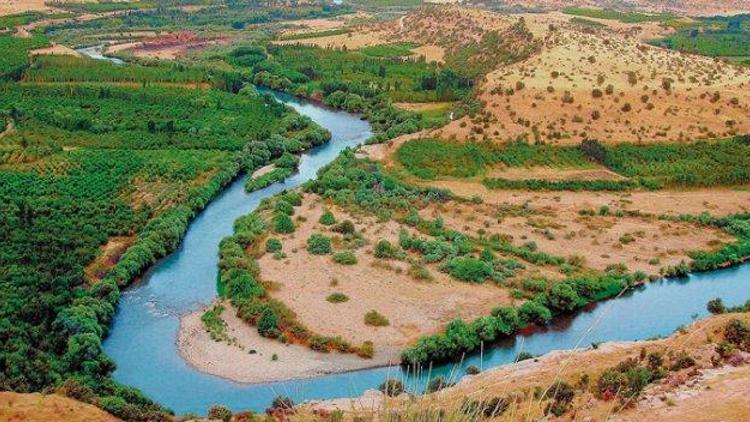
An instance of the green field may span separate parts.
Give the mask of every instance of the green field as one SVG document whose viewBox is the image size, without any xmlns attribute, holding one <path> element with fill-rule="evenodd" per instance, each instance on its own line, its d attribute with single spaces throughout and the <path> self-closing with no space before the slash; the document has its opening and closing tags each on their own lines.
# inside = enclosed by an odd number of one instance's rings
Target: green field
<svg viewBox="0 0 750 422">
<path fill-rule="evenodd" d="M 39 57 L 28 70 L 27 49 L 46 44 L 46 39 L 1 37 L 6 81 L 0 82 L 0 117 L 13 128 L 0 139 L 0 263 L 0 323 L 8 335 L 0 336 L 0 386 L 17 392 L 38 391 L 61 386 L 85 392 L 87 401 L 96 403 L 108 411 L 125 419 L 162 420 L 166 411 L 134 389 L 120 385 L 110 377 L 115 366 L 102 350 L 101 342 L 117 305 L 120 289 L 177 246 L 192 217 L 243 170 L 251 171 L 289 152 L 294 153 L 327 140 L 327 133 L 272 99 L 247 88 L 236 93 L 225 90 L 149 85 L 155 81 L 183 82 L 206 80 L 206 70 L 169 65 L 119 67 L 66 57 Z M 100 248 L 114 235 L 130 239 L 130 248 L 91 276 L 83 269 L 102 253 Z M 15 81 L 27 72 L 24 82 Z"/>
<path fill-rule="evenodd" d="M 750 14 L 725 17 L 715 17 L 699 18 L 693 22 L 676 27 L 677 33 L 650 42 L 654 45 L 686 52 L 716 57 L 739 57 L 750 56 Z"/>
<path fill-rule="evenodd" d="M 44 47 L 48 45 L 47 39 L 41 36 L 36 36 L 29 38 L 20 38 L 8 35 L 0 35 L 0 51 L 3 51 L 0 55 L 0 81 L 15 79 L 19 78 L 29 63 L 28 52 L 31 50 Z"/>
<path fill-rule="evenodd" d="M 625 23 L 663 22 L 669 22 L 677 17 L 671 14 L 649 14 L 633 12 L 624 12 L 611 9 L 601 9 L 574 7 L 568 7 L 563 9 L 563 13 L 571 15 L 593 18 L 611 20 L 616 20 Z"/>
<path fill-rule="evenodd" d="M 396 158 L 412 175 L 429 180 L 442 177 L 467 178 L 481 175 L 491 166 L 525 167 L 586 168 L 598 163 L 624 176 L 628 177 L 630 181 L 595 181 L 551 182 L 535 180 L 513 181 L 502 179 L 485 179 L 487 187 L 498 189 L 563 190 L 622 190 L 643 187 L 651 189 L 669 186 L 732 186 L 750 183 L 750 144 L 743 136 L 736 139 L 710 142 L 701 141 L 690 144 L 666 144 L 636 145 L 628 144 L 606 145 L 595 142 L 585 142 L 579 147 L 564 147 L 544 145 L 530 145 L 522 142 L 499 145 L 487 143 L 462 144 L 432 139 L 415 140 L 404 143 L 396 153 Z"/>
<path fill-rule="evenodd" d="M 346 34 L 351 32 L 351 30 L 343 28 L 338 29 L 333 29 L 320 31 L 310 32 L 297 33 L 285 35 L 282 36 L 278 39 L 285 41 L 306 39 L 337 35 Z"/>
<path fill-rule="evenodd" d="M 545 166 L 565 168 L 584 168 L 591 167 L 591 163 L 580 149 L 573 147 L 535 146 L 520 142 L 507 144 L 500 146 L 489 143 L 458 144 L 435 139 L 421 139 L 406 142 L 398 150 L 396 156 L 400 163 L 412 174 L 423 179 L 433 179 L 441 177 L 471 177 L 483 174 L 488 167 L 495 165 L 504 165 L 510 167 L 522 167 Z"/>
</svg>

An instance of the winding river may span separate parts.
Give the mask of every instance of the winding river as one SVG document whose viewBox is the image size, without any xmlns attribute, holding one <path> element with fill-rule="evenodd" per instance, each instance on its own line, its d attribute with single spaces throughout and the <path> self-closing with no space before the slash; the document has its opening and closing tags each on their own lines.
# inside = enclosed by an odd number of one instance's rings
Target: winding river
<svg viewBox="0 0 750 422">
<path fill-rule="evenodd" d="M 276 92 L 275 97 L 330 130 L 333 136 L 332 142 L 303 154 L 299 172 L 283 182 L 249 194 L 244 191 L 243 180 L 234 181 L 192 222 L 179 249 L 153 267 L 140 282 L 124 292 L 104 348 L 117 365 L 114 377 L 120 382 L 139 388 L 146 394 L 179 414 L 190 412 L 203 414 L 210 405 L 221 403 L 235 410 L 263 410 L 276 395 L 286 395 L 297 401 L 356 396 L 378 385 L 387 377 L 404 377 L 412 388 L 421 389 L 429 374 L 409 375 L 396 367 L 371 369 L 299 380 L 258 384 L 242 384 L 197 371 L 186 363 L 178 353 L 176 342 L 180 316 L 196 310 L 209 303 L 216 297 L 217 253 L 220 240 L 231 233 L 234 220 L 256 208 L 262 199 L 299 185 L 313 177 L 320 168 L 333 160 L 344 148 L 359 145 L 371 135 L 369 125 L 354 115 L 335 111 Z M 750 297 L 750 263 L 738 267 L 690 276 L 686 278 L 653 282 L 620 297 L 600 304 L 533 334 L 520 334 L 459 364 L 434 367 L 431 375 L 440 374 L 455 380 L 463 376 L 465 366 L 475 365 L 484 369 L 512 362 L 520 350 L 539 355 L 554 350 L 587 347 L 593 342 L 636 340 L 669 335 L 677 328 L 707 314 L 706 301 L 719 296 L 729 305 L 739 305 Z"/>
</svg>

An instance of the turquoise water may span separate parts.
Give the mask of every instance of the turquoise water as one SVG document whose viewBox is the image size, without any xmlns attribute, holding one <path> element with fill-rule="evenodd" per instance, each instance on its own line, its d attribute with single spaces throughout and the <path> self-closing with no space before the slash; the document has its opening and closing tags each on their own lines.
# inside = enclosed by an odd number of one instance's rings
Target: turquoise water
<svg viewBox="0 0 750 422">
<path fill-rule="evenodd" d="M 296 401 L 353 396 L 378 386 L 387 377 L 407 377 L 407 384 L 419 390 L 426 383 L 427 375 L 409 376 L 397 367 L 372 369 L 300 380 L 259 384 L 241 384 L 196 371 L 179 356 L 176 345 L 179 316 L 191 312 L 215 299 L 218 242 L 231 233 L 233 220 L 252 211 L 262 199 L 289 188 L 295 187 L 315 176 L 317 170 L 334 159 L 344 148 L 358 145 L 371 135 L 369 125 L 354 115 L 334 111 L 282 94 L 275 94 L 278 98 L 330 130 L 334 136 L 330 143 L 303 155 L 299 172 L 285 181 L 250 194 L 244 193 L 243 180 L 236 180 L 193 221 L 179 249 L 153 267 L 138 284 L 124 292 L 109 336 L 103 345 L 118 366 L 113 376 L 119 381 L 137 387 L 149 396 L 178 413 L 195 412 L 203 415 L 210 405 L 222 403 L 234 410 L 263 410 L 277 394 L 290 396 Z M 444 365 L 433 369 L 432 374 L 443 374 L 455 379 L 462 375 L 464 366 L 473 365 L 486 368 L 512 362 L 519 351 L 524 350 L 537 355 L 554 350 L 586 347 L 593 342 L 635 340 L 670 334 L 677 328 L 707 314 L 705 304 L 710 299 L 721 296 L 727 305 L 739 305 L 750 297 L 750 264 L 739 267 L 690 276 L 684 279 L 658 281 L 635 290 L 619 298 L 602 303 L 533 334 L 519 335 L 467 359 L 461 365 Z"/>
</svg>

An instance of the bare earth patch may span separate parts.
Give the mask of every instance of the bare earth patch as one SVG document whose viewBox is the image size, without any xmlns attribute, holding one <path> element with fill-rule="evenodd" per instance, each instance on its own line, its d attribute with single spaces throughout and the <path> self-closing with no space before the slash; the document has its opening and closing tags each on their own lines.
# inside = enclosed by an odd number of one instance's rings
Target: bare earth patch
<svg viewBox="0 0 750 422">
<path fill-rule="evenodd" d="M 59 44 L 53 44 L 52 46 L 44 48 L 32 50 L 28 53 L 31 55 L 68 55 L 78 57 L 82 56 L 80 53 L 69 47 Z"/>
<path fill-rule="evenodd" d="M 572 181 L 595 180 L 622 180 L 626 178 L 608 169 L 601 167 L 590 169 L 564 169 L 548 167 L 513 168 L 509 167 L 492 169 L 487 173 L 487 177 L 515 180 L 540 179 L 554 181 Z"/>
<path fill-rule="evenodd" d="M 354 252 L 359 262 L 355 265 L 341 265 L 333 262 L 331 256 L 313 256 L 306 251 L 306 241 L 312 233 L 321 233 L 334 238 L 334 251 L 344 250 L 337 246 L 336 234 L 317 222 L 324 211 L 323 204 L 315 202 L 314 196 L 306 195 L 303 205 L 298 208 L 297 214 L 306 217 L 293 234 L 281 237 L 288 259 L 276 260 L 268 253 L 259 259 L 262 280 L 273 282 L 277 288 L 270 295 L 286 304 L 303 324 L 314 332 L 329 336 L 339 335 L 353 344 L 360 344 L 365 341 L 373 341 L 377 355 L 379 350 L 405 346 L 422 335 L 434 332 L 456 317 L 473 318 L 488 314 L 493 307 L 512 302 L 507 291 L 489 283 L 478 285 L 455 281 L 434 266 L 427 267 L 434 279 L 429 281 L 417 281 L 408 274 L 409 263 L 375 258 L 372 252 L 375 243 L 383 238 L 398 245 L 398 234 L 402 226 L 395 222 L 377 223 L 373 217 L 357 217 L 331 206 L 337 221 L 352 220 L 357 230 L 362 232 L 367 244 Z M 389 319 L 391 325 L 384 327 L 372 327 L 364 324 L 364 315 L 371 310 L 375 310 Z M 332 304 L 325 300 L 333 292 L 342 292 L 350 298 L 346 303 Z"/>
<path fill-rule="evenodd" d="M 92 262 L 84 268 L 84 272 L 89 282 L 93 283 L 101 280 L 108 270 L 110 270 L 119 260 L 122 255 L 135 240 L 135 236 L 117 236 L 109 239 L 107 243 L 101 247 L 99 253 L 93 262 Z"/>
</svg>

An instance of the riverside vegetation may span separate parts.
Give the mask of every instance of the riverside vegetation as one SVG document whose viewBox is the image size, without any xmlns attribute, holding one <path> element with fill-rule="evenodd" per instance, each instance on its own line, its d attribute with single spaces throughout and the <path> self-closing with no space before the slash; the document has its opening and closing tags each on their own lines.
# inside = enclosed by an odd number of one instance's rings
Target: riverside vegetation
<svg viewBox="0 0 750 422">
<path fill-rule="evenodd" d="M 45 45 L 44 38 L 19 39 L 0 35 L 4 47 L 3 82 L 0 86 L 0 109 L 5 122 L 13 127 L 0 141 L 0 235 L 4 240 L 0 248 L 0 289 L 4 298 L 0 313 L 3 335 L 0 339 L 0 386 L 24 393 L 62 386 L 68 395 L 95 404 L 124 419 L 149 419 L 165 417 L 167 411 L 135 390 L 112 380 L 113 362 L 104 354 L 101 344 L 113 316 L 121 288 L 129 284 L 158 259 L 175 249 L 193 216 L 242 171 L 253 170 L 285 155 L 327 141 L 327 133 L 273 100 L 250 89 L 234 93 L 218 89 L 197 89 L 184 83 L 207 81 L 205 71 L 168 65 L 123 67 L 76 58 L 47 57 L 27 61 L 27 49 Z M 126 240 L 127 250 L 108 257 L 105 265 L 92 274 L 85 270 L 113 236 Z M 175 86 L 153 86 L 155 81 L 168 81 Z M 132 87 L 108 82 L 135 81 Z M 16 81 L 27 75 L 29 82 Z"/>
</svg>

